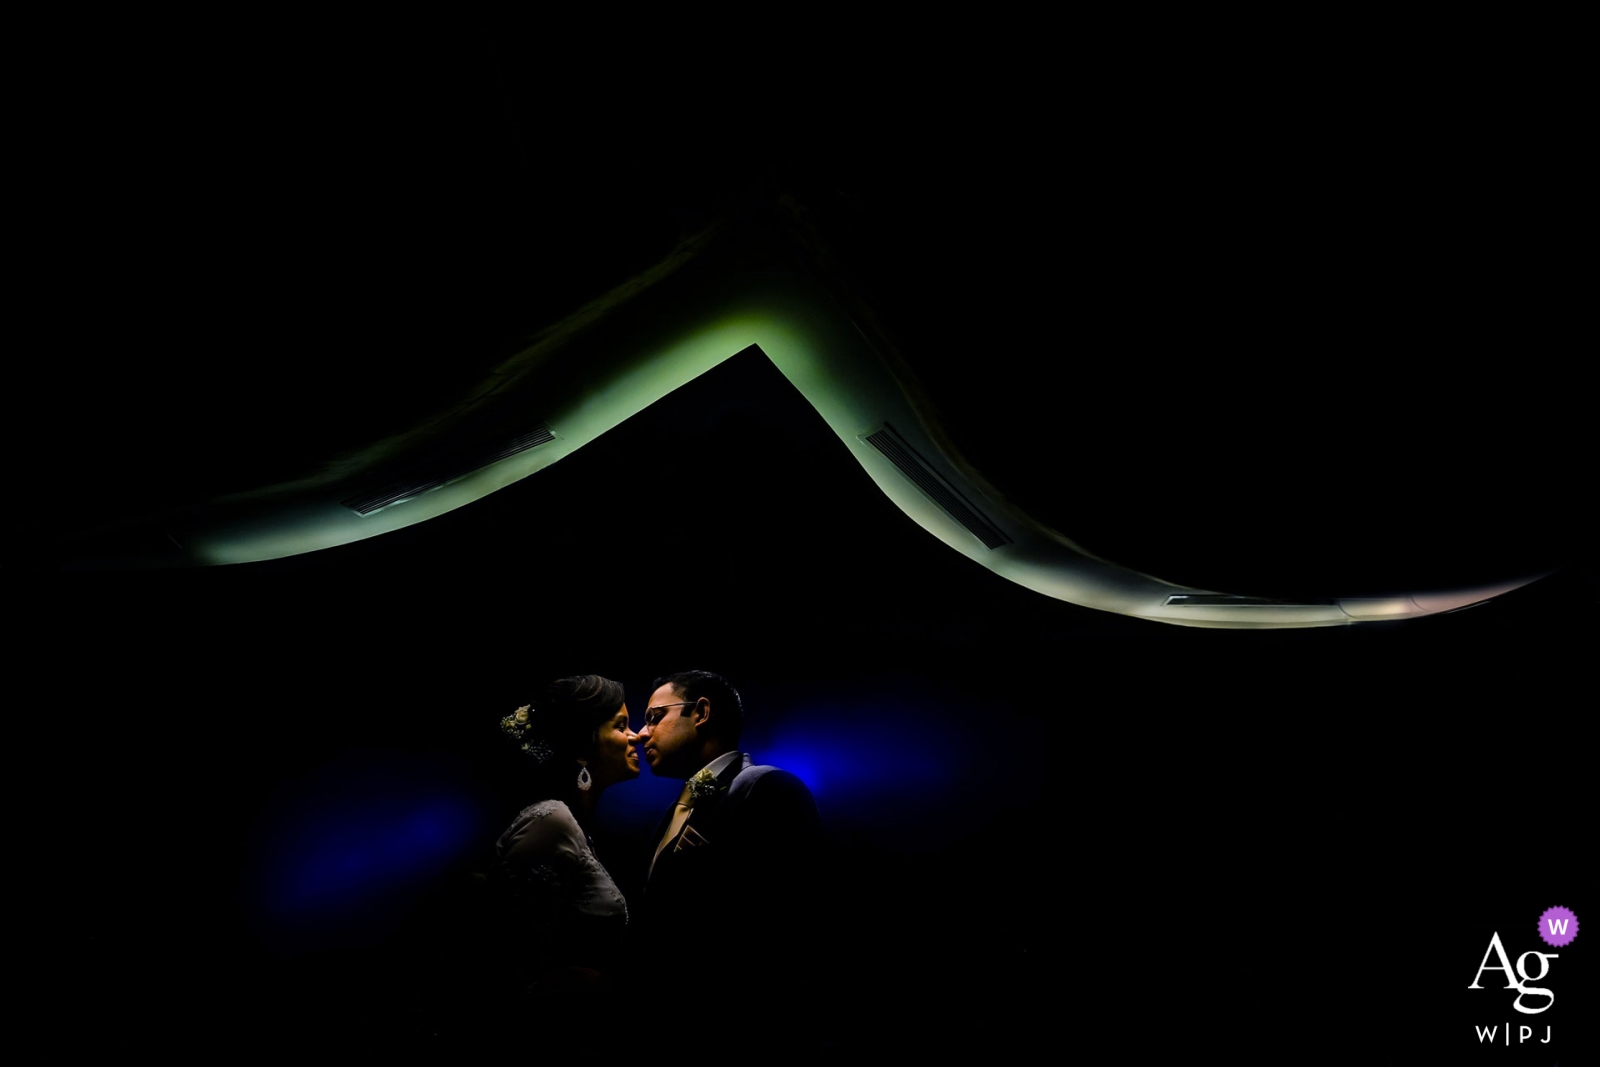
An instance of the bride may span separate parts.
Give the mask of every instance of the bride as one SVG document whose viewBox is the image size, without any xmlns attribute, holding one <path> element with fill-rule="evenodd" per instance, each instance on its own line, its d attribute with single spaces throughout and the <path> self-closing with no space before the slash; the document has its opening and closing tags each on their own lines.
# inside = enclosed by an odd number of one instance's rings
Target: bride
<svg viewBox="0 0 1600 1067">
<path fill-rule="evenodd" d="M 552 681 L 539 702 L 521 707 L 501 720 L 501 728 L 521 749 L 527 770 L 527 794 L 536 801 L 523 809 L 497 842 L 487 880 L 508 970 L 507 979 L 543 1011 L 590 1011 L 607 995 L 602 983 L 620 955 L 628 917 L 624 898 L 596 856 L 588 830 L 601 797 L 610 786 L 639 776 L 639 761 L 622 685 L 594 674 Z"/>
</svg>

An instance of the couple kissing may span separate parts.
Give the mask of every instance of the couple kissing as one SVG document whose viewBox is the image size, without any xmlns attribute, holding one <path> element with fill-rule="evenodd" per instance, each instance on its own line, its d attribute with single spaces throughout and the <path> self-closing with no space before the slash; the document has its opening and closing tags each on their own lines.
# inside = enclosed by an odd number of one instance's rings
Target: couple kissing
<svg viewBox="0 0 1600 1067">
<path fill-rule="evenodd" d="M 702 963 L 716 980 L 683 1016 L 722 1033 L 790 1009 L 805 959 L 821 822 L 813 795 L 797 775 L 757 762 L 740 747 L 746 713 L 739 692 L 726 678 L 708 671 L 687 671 L 658 678 L 635 733 L 621 684 L 593 674 L 551 682 L 540 701 L 519 708 L 500 722 L 525 758 L 524 795 L 534 797 L 497 841 L 488 880 L 514 1003 L 546 1019 L 567 1018 L 575 1024 L 573 1048 L 594 1047 L 577 1036 L 581 1020 L 602 1020 L 620 1002 L 683 995 L 685 975 Z M 680 794 L 630 866 L 608 868 L 596 854 L 590 830 L 601 797 L 613 786 L 637 777 L 645 761 L 655 775 L 684 781 Z"/>
</svg>

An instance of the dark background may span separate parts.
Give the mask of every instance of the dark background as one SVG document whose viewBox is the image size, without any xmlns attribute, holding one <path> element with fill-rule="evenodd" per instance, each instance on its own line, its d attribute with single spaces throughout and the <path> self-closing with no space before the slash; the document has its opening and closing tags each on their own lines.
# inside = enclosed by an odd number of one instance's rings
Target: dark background
<svg viewBox="0 0 1600 1067">
<path fill-rule="evenodd" d="M 1065 1050 L 1106 1040 L 1135 1060 L 1211 1046 L 1248 1060 L 1343 1049 L 1345 1062 L 1470 1056 L 1471 1021 L 1505 1021 L 1464 990 L 1494 928 L 1515 958 L 1551 903 L 1586 914 L 1590 882 L 1577 882 L 1579 711 L 1592 702 L 1595 593 L 1585 483 L 1562 142 L 1533 139 L 1508 114 L 1450 110 L 1420 138 L 1407 117 L 1346 102 L 1133 120 L 1084 123 L 1049 108 L 941 131 L 856 114 L 846 140 L 770 134 L 732 153 L 550 150 L 560 135 L 424 112 L 337 114 L 273 98 L 230 97 L 223 122 L 180 88 L 154 121 L 91 108 L 76 136 L 115 171 L 63 165 L 62 236 L 41 251 L 57 387 L 17 393 L 45 401 L 22 484 L 41 505 L 8 518 L 22 732 L 20 836 L 41 906 L 43 1014 L 65 1046 L 334 1045 L 391 1050 L 452 1042 L 459 888 L 518 803 L 499 775 L 493 723 L 551 676 L 591 670 L 624 680 L 637 714 L 657 673 L 702 665 L 733 677 L 755 713 L 750 748 L 813 782 L 838 864 L 837 939 L 807 963 L 837 996 L 806 1032 L 862 1030 L 850 1048 L 926 1051 L 958 1041 L 999 1052 L 1043 1035 Z M 81 572 L 62 547 L 82 527 L 268 482 L 411 421 L 587 299 L 632 276 L 723 212 L 766 221 L 787 195 L 834 252 L 826 284 L 874 311 L 885 337 L 964 427 L 971 458 L 1017 499 L 1113 559 L 1182 582 L 1256 595 L 1342 595 L 1451 587 L 1554 568 L 1546 579 L 1456 615 L 1343 629 L 1254 633 L 1186 630 L 1091 612 L 1018 589 L 934 541 L 885 501 L 805 404 L 761 361 L 732 362 L 538 476 L 436 520 L 376 540 L 271 563 L 192 571 Z M 648 776 L 607 796 L 602 854 L 629 857 L 675 791 Z M 1589 986 L 1580 938 L 1554 971 L 1562 1059 L 1587 1048 L 1572 1009 Z M 642 989 L 618 1006 L 617 1042 L 652 1032 Z"/>
</svg>

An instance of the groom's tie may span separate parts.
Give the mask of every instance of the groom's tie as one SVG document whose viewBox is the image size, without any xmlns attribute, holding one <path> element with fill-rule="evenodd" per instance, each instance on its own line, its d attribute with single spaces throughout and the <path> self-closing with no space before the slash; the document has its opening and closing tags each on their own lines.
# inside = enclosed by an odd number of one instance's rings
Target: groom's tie
<svg viewBox="0 0 1600 1067">
<path fill-rule="evenodd" d="M 652 874 L 655 863 L 662 851 L 680 832 L 690 813 L 689 799 L 690 799 L 689 785 L 687 780 L 675 804 L 671 819 L 664 834 L 656 848 L 647 877 Z"/>
</svg>

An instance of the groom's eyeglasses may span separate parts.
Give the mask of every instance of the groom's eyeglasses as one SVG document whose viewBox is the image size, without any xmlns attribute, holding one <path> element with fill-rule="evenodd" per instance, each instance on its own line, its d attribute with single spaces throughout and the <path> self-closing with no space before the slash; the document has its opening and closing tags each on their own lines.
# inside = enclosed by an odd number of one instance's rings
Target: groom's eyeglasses
<svg viewBox="0 0 1600 1067">
<path fill-rule="evenodd" d="M 644 717 L 644 727 L 652 728 L 660 723 L 666 715 L 666 709 L 673 707 L 688 706 L 698 703 L 698 701 L 688 701 L 659 705 L 647 708 Z"/>
</svg>

